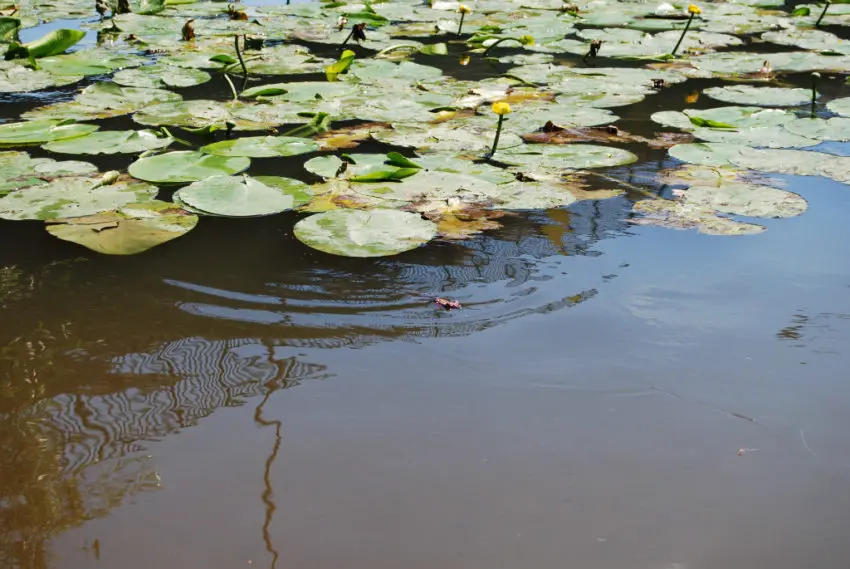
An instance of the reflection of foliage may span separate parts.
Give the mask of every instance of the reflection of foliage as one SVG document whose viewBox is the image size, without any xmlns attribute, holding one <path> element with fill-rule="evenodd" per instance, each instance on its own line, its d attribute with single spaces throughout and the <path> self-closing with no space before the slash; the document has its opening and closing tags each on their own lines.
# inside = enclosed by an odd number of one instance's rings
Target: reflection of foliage
<svg viewBox="0 0 850 569">
<path fill-rule="evenodd" d="M 793 342 L 793 347 L 802 347 L 811 346 L 815 353 L 841 353 L 846 335 L 846 330 L 837 330 L 837 326 L 844 325 L 850 327 L 850 313 L 821 313 L 810 316 L 799 312 L 792 316 L 790 324 L 777 332 L 776 339 Z"/>
<path fill-rule="evenodd" d="M 164 344 L 148 353 L 127 354 L 113 359 L 111 370 L 100 371 L 111 378 L 101 387 L 90 382 L 85 386 L 89 393 L 72 393 L 80 389 L 67 374 L 47 374 L 51 382 L 61 381 L 64 392 L 49 398 L 42 393 L 17 391 L 5 400 L 6 413 L 0 417 L 0 567 L 39 569 L 48 567 L 46 543 L 54 536 L 89 519 L 104 516 L 135 492 L 159 488 L 160 481 L 153 461 L 144 451 L 144 441 L 155 440 L 192 425 L 222 406 L 241 405 L 247 397 L 296 385 L 303 379 L 324 377 L 324 367 L 300 362 L 292 358 L 276 358 L 272 347 L 253 340 L 210 341 L 200 338 L 191 338 Z M 46 340 L 44 350 L 32 353 L 33 370 L 44 369 L 43 357 L 49 360 L 68 349 L 67 336 Z M 5 374 L 4 386 L 14 384 L 18 376 Z M 268 505 L 272 498 L 270 486 L 263 499 Z M 275 451 L 267 466 L 266 479 L 274 457 Z M 279 427 L 275 448 L 279 448 Z"/>
</svg>

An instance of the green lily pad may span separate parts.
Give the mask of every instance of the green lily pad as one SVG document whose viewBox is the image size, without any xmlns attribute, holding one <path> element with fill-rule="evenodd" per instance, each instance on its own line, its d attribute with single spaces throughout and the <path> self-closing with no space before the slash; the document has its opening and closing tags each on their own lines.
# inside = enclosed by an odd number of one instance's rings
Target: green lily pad
<svg viewBox="0 0 850 569">
<path fill-rule="evenodd" d="M 208 82 L 212 76 L 206 71 L 163 64 L 154 64 L 152 65 L 119 71 L 113 75 L 113 82 L 123 86 L 145 88 L 160 88 L 165 87 L 180 88 L 198 85 Z"/>
<path fill-rule="evenodd" d="M 142 158 L 131 164 L 128 169 L 129 173 L 136 178 L 156 183 L 179 183 L 200 181 L 211 176 L 236 174 L 245 170 L 250 166 L 251 160 L 246 157 L 229 157 L 217 156 L 191 151 L 177 151 L 164 154 Z"/>
<path fill-rule="evenodd" d="M 67 217 L 89 215 L 111 210 L 129 203 L 151 201 L 159 191 L 155 186 L 129 179 L 119 180 L 111 184 L 102 184 L 98 178 L 90 177 L 68 176 L 58 178 L 45 184 L 30 186 L 10 193 L 0 199 L 0 218 L 14 220 L 43 220 Z"/>
<path fill-rule="evenodd" d="M 133 120 L 141 125 L 160 126 L 175 126 L 193 128 L 200 128 L 211 127 L 224 128 L 227 123 L 234 123 L 236 130 L 265 130 L 269 125 L 236 116 L 239 111 L 249 107 L 242 103 L 234 102 L 224 102 L 208 100 L 189 100 L 150 105 L 133 114 Z"/>
<path fill-rule="evenodd" d="M 433 239 L 437 233 L 437 226 L 433 222 L 423 219 L 417 214 L 394 210 L 374 209 L 372 210 L 336 210 L 312 215 L 296 223 L 294 230 L 295 237 L 303 243 L 322 252 L 349 257 L 378 257 L 395 255 L 415 248 Z"/>
<path fill-rule="evenodd" d="M 333 98 L 350 95 L 356 92 L 356 87 L 347 83 L 333 82 L 292 82 L 290 83 L 274 83 L 248 88 L 240 94 L 243 99 L 262 98 L 273 97 L 277 100 L 296 102 L 313 102 L 317 100 Z"/>
<path fill-rule="evenodd" d="M 827 105 L 827 109 L 836 114 L 847 117 L 850 117 L 850 97 L 845 97 L 832 100 Z"/>
<path fill-rule="evenodd" d="M 507 148 L 496 152 L 494 159 L 518 167 L 522 167 L 564 170 L 608 167 L 628 164 L 637 161 L 638 157 L 630 152 L 616 147 L 585 144 L 534 144 Z"/>
<path fill-rule="evenodd" d="M 354 60 L 346 76 L 350 80 L 355 80 L 362 83 L 381 85 L 398 82 L 409 83 L 425 80 L 433 80 L 443 75 L 442 71 L 438 68 L 405 61 L 397 63 L 391 61 L 376 59 L 368 60 Z"/>
<path fill-rule="evenodd" d="M 128 87 L 122 87 L 114 83 L 100 82 L 86 87 L 73 101 L 56 103 L 46 106 L 33 109 L 22 114 L 22 118 L 31 120 L 58 119 L 91 120 L 128 114 L 146 106 L 166 102 L 179 101 L 183 98 L 178 94 L 166 90 Z"/>
<path fill-rule="evenodd" d="M 417 153 L 438 152 L 444 153 L 455 152 L 482 153 L 490 150 L 495 132 L 495 124 L 487 125 L 479 122 L 472 126 L 460 125 L 449 122 L 437 124 L 395 124 L 392 129 L 372 132 L 373 138 L 384 143 L 402 147 L 415 148 Z M 522 139 L 516 134 L 508 132 L 501 135 L 499 149 L 523 145 Z"/>
<path fill-rule="evenodd" d="M 799 215 L 806 211 L 808 204 L 800 195 L 771 187 L 743 183 L 728 182 L 715 185 L 696 185 L 689 188 L 684 194 L 682 202 L 711 210 L 730 214 L 754 217 L 776 218 L 791 217 Z"/>
<path fill-rule="evenodd" d="M 474 162 L 458 158 L 451 154 L 434 154 L 410 159 L 423 170 L 431 170 L 450 173 L 479 178 L 491 183 L 500 184 L 515 180 L 515 176 L 503 169 L 484 162 Z M 376 154 L 352 154 L 347 156 L 348 162 L 342 177 L 347 179 L 377 171 L 392 169 L 392 165 L 387 164 L 387 156 Z M 306 162 L 304 167 L 310 172 L 328 179 L 335 178 L 336 174 L 343 165 L 343 161 L 336 156 L 328 155 L 314 158 Z M 398 168 L 404 168 L 404 165 L 394 165 Z"/>
<path fill-rule="evenodd" d="M 730 85 L 728 86 L 707 88 L 702 92 L 707 96 L 717 100 L 733 104 L 754 105 L 769 107 L 797 106 L 811 101 L 811 93 L 810 89 L 795 88 L 759 87 L 748 85 Z"/>
<path fill-rule="evenodd" d="M 213 143 L 200 148 L 205 153 L 220 156 L 266 157 L 285 156 L 291 156 L 313 152 L 319 149 L 319 144 L 312 140 L 306 138 L 282 136 L 260 136 L 258 137 L 245 137 Z"/>
<path fill-rule="evenodd" d="M 170 203 L 156 200 L 141 203 L 131 203 L 114 210 L 86 216 L 48 220 L 46 230 L 57 238 L 76 243 L 100 253 L 114 255 L 131 255 L 140 253 L 186 234 L 196 226 L 198 217 Z"/>
<path fill-rule="evenodd" d="M 92 133 L 99 129 L 97 125 L 81 124 L 59 120 L 39 120 L 0 124 L 0 147 L 10 146 L 40 144 L 46 142 L 79 137 Z"/>
<path fill-rule="evenodd" d="M 57 76 L 42 70 L 33 70 L 13 62 L 0 61 L 0 93 L 13 93 L 35 91 L 43 89 L 71 84 L 82 79 L 82 75 L 72 76 Z"/>
<path fill-rule="evenodd" d="M 121 153 L 130 154 L 165 148 L 172 143 L 173 139 L 150 130 L 131 131 L 98 131 L 79 138 L 61 140 L 47 143 L 42 146 L 46 151 L 70 154 L 117 154 Z"/>
<path fill-rule="evenodd" d="M 236 217 L 246 217 L 272 215 L 295 208 L 308 202 L 312 196 L 309 186 L 297 180 L 273 176 L 264 176 L 255 178 L 244 176 L 213 176 L 186 186 L 174 193 L 181 202 L 200 212 L 219 216 Z"/>
<path fill-rule="evenodd" d="M 26 59 L 31 58 L 37 59 L 63 53 L 68 49 L 81 41 L 87 32 L 81 30 L 67 29 L 56 29 L 49 32 L 44 36 L 34 41 L 21 45 L 16 42 L 11 42 L 5 56 L 6 60 L 20 58 Z"/>
<path fill-rule="evenodd" d="M 815 118 L 800 118 L 783 125 L 783 128 L 792 133 L 819 141 L 846 141 L 850 140 L 850 118 L 840 117 L 834 117 L 829 119 Z"/>
<path fill-rule="evenodd" d="M 694 137 L 707 142 L 720 142 L 758 147 L 775 148 L 809 147 L 817 144 L 821 141 L 792 132 L 785 128 L 788 123 L 785 125 L 749 128 L 744 128 L 737 130 L 702 128 L 697 128 L 693 130 Z"/>
<path fill-rule="evenodd" d="M 641 217 L 630 219 L 632 223 L 640 225 L 652 225 L 681 230 L 696 229 L 701 233 L 711 235 L 749 235 L 763 232 L 765 228 L 759 225 L 737 221 L 715 215 L 712 210 L 697 205 L 671 200 L 656 199 L 639 201 L 633 207 L 634 212 L 642 214 Z"/>
<path fill-rule="evenodd" d="M 78 161 L 57 161 L 47 158 L 32 158 L 25 152 L 7 151 L 9 152 L 0 152 L 0 196 L 4 195 L 11 191 L 34 185 L 47 183 L 51 179 L 63 176 L 92 174 L 97 172 L 97 167 L 90 163 Z"/>
</svg>

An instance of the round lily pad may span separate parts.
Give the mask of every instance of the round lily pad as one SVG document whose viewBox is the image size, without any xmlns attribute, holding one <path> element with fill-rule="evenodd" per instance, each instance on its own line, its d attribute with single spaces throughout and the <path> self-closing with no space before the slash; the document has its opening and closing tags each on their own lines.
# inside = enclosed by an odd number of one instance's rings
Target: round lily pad
<svg viewBox="0 0 850 569">
<path fill-rule="evenodd" d="M 220 156 L 268 157 L 283 156 L 290 156 L 308 153 L 318 150 L 320 145 L 314 141 L 306 138 L 282 136 L 259 136 L 257 137 L 244 137 L 212 143 L 201 148 L 204 153 Z"/>
<path fill-rule="evenodd" d="M 850 97 L 845 97 L 832 100 L 827 105 L 828 110 L 841 116 L 850 117 Z"/>
<path fill-rule="evenodd" d="M 57 161 L 47 158 L 32 158 L 25 152 L 7 151 L 9 152 L 0 152 L 0 196 L 4 195 L 10 191 L 38 184 L 43 184 L 51 179 L 63 176 L 91 174 L 97 172 L 97 167 L 90 163 L 78 161 Z"/>
<path fill-rule="evenodd" d="M 699 185 L 690 187 L 684 194 L 683 202 L 725 213 L 754 217 L 776 218 L 797 216 L 806 211 L 808 204 L 800 195 L 771 187 L 742 183 L 727 182 L 715 186 L 709 185 Z"/>
<path fill-rule="evenodd" d="M 49 183 L 31 186 L 11 192 L 0 199 L 0 218 L 15 220 L 23 220 L 28 219 L 41 220 L 88 215 L 110 210 L 129 203 L 149 201 L 155 197 L 158 191 L 155 186 L 129 179 L 120 180 L 108 185 L 101 184 L 99 178 L 74 176 L 56 178 Z"/>
<path fill-rule="evenodd" d="M 44 149 L 53 152 L 71 154 L 102 154 L 139 153 L 151 150 L 165 148 L 173 142 L 172 138 L 147 130 L 131 131 L 98 131 L 82 137 L 51 142 L 43 145 Z"/>
<path fill-rule="evenodd" d="M 760 233 L 766 229 L 762 226 L 733 220 L 716 215 L 712 210 L 697 205 L 676 201 L 660 199 L 639 201 L 633 207 L 634 212 L 642 214 L 641 217 L 630 219 L 632 223 L 640 225 L 655 225 L 675 229 L 696 229 L 701 233 L 712 235 L 747 235 Z"/>
<path fill-rule="evenodd" d="M 154 88 L 169 87 L 188 87 L 203 84 L 211 79 L 211 75 L 206 71 L 163 64 L 156 64 L 132 69 L 126 69 L 113 74 L 113 81 L 120 85 L 132 87 Z"/>
<path fill-rule="evenodd" d="M 707 96 L 717 100 L 733 104 L 762 106 L 767 107 L 779 107 L 800 105 L 811 101 L 811 93 L 810 89 L 796 88 L 764 87 L 759 87 L 748 85 L 730 85 L 728 86 L 707 88 L 702 92 Z"/>
<path fill-rule="evenodd" d="M 850 118 L 840 117 L 835 117 L 828 119 L 824 119 L 815 117 L 811 118 L 800 118 L 785 124 L 783 128 L 792 133 L 820 141 L 846 141 L 850 140 Z"/>
<path fill-rule="evenodd" d="M 39 144 L 50 141 L 79 137 L 96 131 L 99 127 L 95 125 L 83 124 L 57 120 L 37 120 L 12 123 L 0 124 L 0 147 L 9 146 Z"/>
<path fill-rule="evenodd" d="M 199 181 L 211 176 L 222 175 L 229 175 L 244 171 L 250 166 L 250 159 L 246 157 L 229 157 L 217 156 L 191 151 L 177 151 L 140 159 L 130 165 L 128 170 L 131 175 L 139 179 L 157 183 L 179 183 Z"/>
<path fill-rule="evenodd" d="M 370 210 L 336 210 L 312 215 L 296 223 L 294 230 L 295 237 L 303 243 L 315 249 L 331 254 L 352 257 L 378 257 L 394 255 L 413 249 L 433 239 L 437 233 L 437 225 L 413 213 L 386 209 L 374 209 Z"/>
<path fill-rule="evenodd" d="M 637 156 L 630 152 L 616 147 L 585 144 L 565 144 L 561 145 L 547 144 L 534 144 L 509 148 L 496 152 L 493 159 L 517 166 L 561 170 L 608 167 L 628 164 L 637 161 Z"/>
<path fill-rule="evenodd" d="M 127 204 L 115 210 L 86 216 L 50 220 L 45 228 L 48 232 L 61 239 L 79 244 L 99 253 L 115 255 L 130 255 L 140 253 L 185 234 L 196 226 L 198 217 L 170 203 L 157 200 L 152 200 L 147 202 Z"/>
<path fill-rule="evenodd" d="M 241 176 L 213 176 L 194 183 L 180 189 L 175 194 L 179 201 L 188 205 L 197 211 L 214 215 L 232 217 L 246 217 L 271 215 L 295 208 L 308 202 L 312 196 L 308 185 L 297 180 L 282 177 L 268 176 L 254 178 L 245 175 Z"/>
</svg>

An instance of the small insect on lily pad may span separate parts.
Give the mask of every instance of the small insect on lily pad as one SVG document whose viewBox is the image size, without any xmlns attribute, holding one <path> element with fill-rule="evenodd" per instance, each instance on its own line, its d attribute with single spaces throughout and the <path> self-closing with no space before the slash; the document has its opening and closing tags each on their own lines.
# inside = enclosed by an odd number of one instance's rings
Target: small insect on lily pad
<svg viewBox="0 0 850 569">
<path fill-rule="evenodd" d="M 79 244 L 99 253 L 114 255 L 130 255 L 140 253 L 186 234 L 196 226 L 198 217 L 168 202 L 153 200 L 148 202 L 128 204 L 114 210 L 87 216 L 65 218 L 50 220 L 45 228 L 49 233 L 61 239 Z"/>
<path fill-rule="evenodd" d="M 175 199 L 202 213 L 230 217 L 247 217 L 271 215 L 295 208 L 310 201 L 312 194 L 308 185 L 297 180 L 273 176 L 262 176 L 255 178 L 244 176 L 213 176 L 191 184 L 175 192 Z"/>
<path fill-rule="evenodd" d="M 306 138 L 283 136 L 260 136 L 256 137 L 244 137 L 212 143 L 201 148 L 202 152 L 218 156 L 239 156 L 257 158 L 266 157 L 291 156 L 313 152 L 319 149 L 319 144 L 312 140 Z"/>
<path fill-rule="evenodd" d="M 129 166 L 128 170 L 131 175 L 139 179 L 157 183 L 176 183 L 193 182 L 217 175 L 229 175 L 244 171 L 250 166 L 250 159 L 246 157 L 229 157 L 217 156 L 191 151 L 177 151 L 139 159 Z"/>
<path fill-rule="evenodd" d="M 299 221 L 294 228 L 295 237 L 303 243 L 317 250 L 336 255 L 352 257 L 378 257 L 395 255 L 415 248 L 433 239 L 437 233 L 437 225 L 413 213 L 385 209 L 371 210 L 335 210 L 313 215 Z"/>
<path fill-rule="evenodd" d="M 0 147 L 40 144 L 46 142 L 83 136 L 98 130 L 99 126 L 87 124 L 77 124 L 72 121 L 52 120 L 35 120 L 22 122 L 8 123 L 0 125 Z"/>
<path fill-rule="evenodd" d="M 174 141 L 171 137 L 159 134 L 150 130 L 135 131 L 98 131 L 82 137 L 49 142 L 41 147 L 51 152 L 71 154 L 88 154 L 93 155 L 100 154 L 139 153 L 151 150 L 165 148 Z"/>
</svg>

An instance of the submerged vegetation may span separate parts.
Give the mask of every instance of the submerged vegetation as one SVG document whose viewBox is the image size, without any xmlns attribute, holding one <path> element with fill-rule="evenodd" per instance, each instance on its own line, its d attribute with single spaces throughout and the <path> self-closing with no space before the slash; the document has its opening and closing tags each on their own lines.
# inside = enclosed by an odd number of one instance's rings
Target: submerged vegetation
<svg viewBox="0 0 850 569">
<path fill-rule="evenodd" d="M 339 256 L 395 255 L 437 238 L 460 239 L 500 227 L 498 219 L 515 211 L 560 208 L 577 201 L 626 195 L 634 202 L 632 222 L 724 235 L 746 235 L 766 229 L 752 219 L 797 216 L 807 210 L 804 198 L 766 183 L 764 173 L 822 176 L 850 184 L 850 157 L 829 154 L 820 143 L 850 139 L 850 98 L 819 93 L 829 76 L 850 72 L 850 43 L 830 31 L 850 26 L 850 4 L 800 5 L 790 12 L 777 0 L 694 4 L 485 0 L 468 6 L 452 1 L 318 2 L 248 6 L 189 0 L 11 2 L 0 0 L 0 94 L 9 102 L 30 103 L 26 111 L 0 125 L 0 219 L 40 221 L 53 236 L 108 254 L 136 254 L 188 233 L 207 216 L 248 217 L 300 211 L 293 234 L 307 246 Z M 643 188 L 594 171 L 633 164 L 651 152 L 669 152 L 668 163 Z M 633 135 L 615 126 L 619 115 L 648 97 L 661 97 L 669 107 L 651 114 L 652 131 Z M 121 171 L 100 172 L 95 163 L 65 159 L 80 156 L 98 162 L 103 155 L 128 156 Z M 35 38 L 41 24 L 49 19 L 78 19 L 80 29 L 54 29 Z M 663 97 L 665 90 L 690 83 L 701 86 L 683 101 Z M 273 176 L 263 161 L 299 157 L 304 171 L 290 162 Z M 117 131 L 109 120 L 127 116 L 139 127 Z M 199 85 L 207 97 L 184 97 Z M 369 153 L 349 153 L 364 143 Z"/>
</svg>

